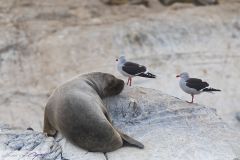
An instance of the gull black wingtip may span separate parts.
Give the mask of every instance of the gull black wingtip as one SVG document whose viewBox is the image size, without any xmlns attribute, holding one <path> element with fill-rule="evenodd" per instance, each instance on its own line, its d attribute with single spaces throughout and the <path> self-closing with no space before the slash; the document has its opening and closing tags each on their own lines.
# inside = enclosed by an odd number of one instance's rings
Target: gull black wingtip
<svg viewBox="0 0 240 160">
<path fill-rule="evenodd" d="M 156 78 L 156 75 L 153 74 L 149 72 L 147 73 L 141 73 L 136 76 L 138 76 L 148 78 Z"/>
<path fill-rule="evenodd" d="M 222 91 L 220 89 L 210 88 L 206 88 L 202 90 L 205 92 L 218 91 Z"/>
</svg>

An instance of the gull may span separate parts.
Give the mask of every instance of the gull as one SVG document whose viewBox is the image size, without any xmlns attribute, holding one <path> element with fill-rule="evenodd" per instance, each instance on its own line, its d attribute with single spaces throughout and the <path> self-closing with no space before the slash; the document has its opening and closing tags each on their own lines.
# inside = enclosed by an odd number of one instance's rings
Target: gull
<svg viewBox="0 0 240 160">
<path fill-rule="evenodd" d="M 205 92 L 208 92 L 221 91 L 221 90 L 208 87 L 209 85 L 208 83 L 201 80 L 202 79 L 194 78 L 190 78 L 188 73 L 186 72 L 184 72 L 180 74 L 175 77 L 180 77 L 179 85 L 182 90 L 187 93 L 191 95 L 192 97 L 192 101 L 190 102 L 186 101 L 189 103 L 193 103 L 194 98 L 194 94 L 195 95 Z"/>
<path fill-rule="evenodd" d="M 138 76 L 142 77 L 151 78 L 156 78 L 156 75 L 152 74 L 153 73 L 148 72 L 146 67 L 142 65 L 132 62 L 126 61 L 125 56 L 121 56 L 115 61 L 118 61 L 117 68 L 120 73 L 125 76 L 128 77 L 127 85 L 131 86 L 132 82 L 132 77 Z"/>
</svg>

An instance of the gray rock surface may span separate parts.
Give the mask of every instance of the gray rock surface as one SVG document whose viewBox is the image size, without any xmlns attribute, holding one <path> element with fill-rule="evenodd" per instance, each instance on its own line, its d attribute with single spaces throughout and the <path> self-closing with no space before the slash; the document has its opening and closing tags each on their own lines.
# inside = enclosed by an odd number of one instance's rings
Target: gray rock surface
<svg viewBox="0 0 240 160">
<path fill-rule="evenodd" d="M 14 160 L 21 159 L 25 160 L 36 159 L 40 160 L 41 159 L 51 160 L 52 159 L 56 159 L 61 156 L 62 150 L 60 145 L 52 138 L 47 137 L 42 133 L 27 130 L 25 131 L 17 129 L 13 129 L 6 125 L 1 124 L 0 127 L 0 159 L 3 160 Z"/>
<path fill-rule="evenodd" d="M 126 87 L 120 95 L 104 99 L 112 119 L 114 125 L 121 130 L 139 140 L 145 145 L 145 149 L 139 149 L 131 147 L 124 147 L 116 151 L 104 154 L 102 153 L 91 153 L 76 147 L 72 145 L 60 136 L 55 140 L 52 138 L 46 137 L 41 133 L 34 131 L 27 131 L 12 129 L 5 125 L 0 126 L 0 160 L 31 159 L 49 159 L 93 160 L 130 160 L 134 159 L 145 160 L 157 160 L 161 159 L 176 160 L 207 160 L 232 159 L 240 157 L 240 133 L 232 129 L 218 117 L 215 109 L 196 104 L 189 104 L 183 101 L 165 94 L 159 91 L 155 90 L 137 87 Z"/>
</svg>

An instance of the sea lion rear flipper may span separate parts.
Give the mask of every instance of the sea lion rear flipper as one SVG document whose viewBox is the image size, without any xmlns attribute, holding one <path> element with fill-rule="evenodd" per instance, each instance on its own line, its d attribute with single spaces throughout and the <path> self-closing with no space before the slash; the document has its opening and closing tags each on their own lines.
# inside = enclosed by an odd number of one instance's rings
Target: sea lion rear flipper
<svg viewBox="0 0 240 160">
<path fill-rule="evenodd" d="M 142 149 L 144 148 L 144 145 L 136 140 L 127 135 L 123 133 L 117 129 L 115 128 L 120 135 L 123 141 L 123 145 L 134 146 L 139 148 Z M 106 110 L 105 109 L 105 113 L 103 110 L 105 116 L 110 123 L 112 123 L 112 121 Z"/>
<path fill-rule="evenodd" d="M 139 148 L 142 149 L 144 148 L 144 145 L 138 141 L 123 133 L 119 131 L 118 131 L 122 138 L 124 143 L 124 145 L 134 146 Z"/>
</svg>

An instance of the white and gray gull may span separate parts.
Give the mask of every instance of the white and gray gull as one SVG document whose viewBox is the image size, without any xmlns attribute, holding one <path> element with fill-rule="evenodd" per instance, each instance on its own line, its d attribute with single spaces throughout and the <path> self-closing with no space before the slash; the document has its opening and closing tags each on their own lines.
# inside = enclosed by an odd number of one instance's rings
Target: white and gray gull
<svg viewBox="0 0 240 160">
<path fill-rule="evenodd" d="M 117 68 L 120 73 L 125 76 L 128 77 L 127 85 L 131 86 L 132 82 L 132 77 L 137 76 L 149 78 L 156 78 L 156 75 L 152 74 L 153 73 L 148 72 L 146 67 L 142 65 L 132 62 L 126 61 L 125 56 L 121 56 L 115 61 L 118 61 Z"/>
<path fill-rule="evenodd" d="M 199 94 L 203 92 L 210 92 L 217 91 L 221 91 L 221 90 L 208 87 L 209 85 L 208 83 L 203 81 L 200 79 L 194 78 L 190 78 L 188 73 L 184 72 L 180 74 L 175 77 L 179 77 L 181 78 L 179 82 L 180 88 L 185 92 L 191 95 L 192 97 L 192 101 L 188 103 L 193 103 L 194 97 L 194 95 Z"/>
</svg>

